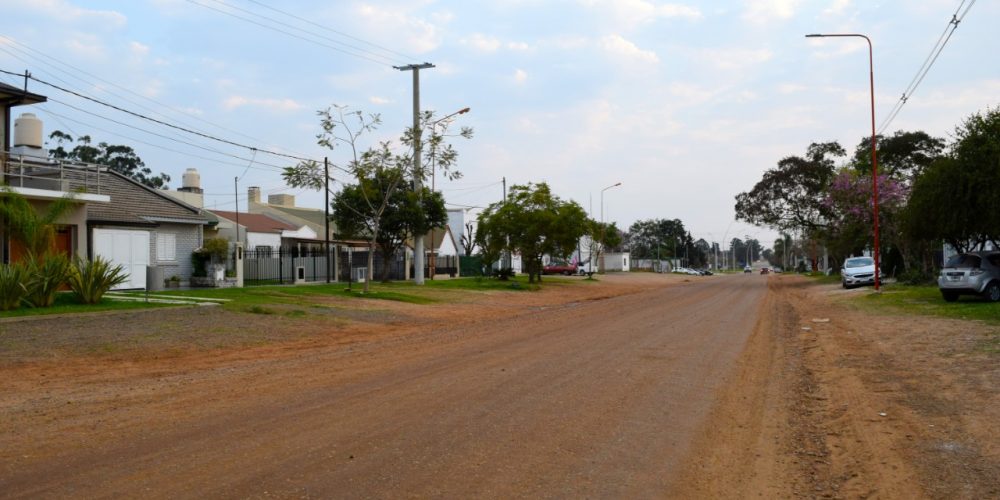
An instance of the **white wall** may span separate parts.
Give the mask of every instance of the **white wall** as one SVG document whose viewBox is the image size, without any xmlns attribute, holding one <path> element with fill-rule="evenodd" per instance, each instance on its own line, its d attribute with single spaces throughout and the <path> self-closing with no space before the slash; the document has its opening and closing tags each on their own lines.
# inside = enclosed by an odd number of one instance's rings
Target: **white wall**
<svg viewBox="0 0 1000 500">
<path fill-rule="evenodd" d="M 279 249 L 281 245 L 281 235 L 277 233 L 269 233 L 247 232 L 246 236 L 247 240 L 247 250 L 252 250 L 261 247 L 269 247 L 273 250 Z"/>
</svg>

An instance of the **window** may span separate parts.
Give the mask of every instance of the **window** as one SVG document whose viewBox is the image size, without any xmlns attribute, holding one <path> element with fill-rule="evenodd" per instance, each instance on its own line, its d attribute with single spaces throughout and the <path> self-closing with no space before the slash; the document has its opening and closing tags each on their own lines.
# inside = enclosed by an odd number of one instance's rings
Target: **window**
<svg viewBox="0 0 1000 500">
<path fill-rule="evenodd" d="M 157 251 L 157 261 L 176 261 L 176 235 L 172 233 L 157 233 L 156 245 Z"/>
</svg>

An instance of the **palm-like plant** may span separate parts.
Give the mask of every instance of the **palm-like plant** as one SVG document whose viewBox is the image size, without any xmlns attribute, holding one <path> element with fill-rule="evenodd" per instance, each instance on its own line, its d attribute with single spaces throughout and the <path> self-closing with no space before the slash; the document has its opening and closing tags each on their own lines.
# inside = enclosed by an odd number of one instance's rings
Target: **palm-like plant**
<svg viewBox="0 0 1000 500">
<path fill-rule="evenodd" d="M 14 309 L 20 306 L 22 300 L 27 293 L 26 283 L 29 275 L 26 266 L 22 263 L 10 263 L 12 264 L 0 266 L 0 311 L 5 311 Z"/>
<path fill-rule="evenodd" d="M 49 307 L 54 303 L 56 295 L 60 288 L 66 281 L 69 275 L 71 266 L 70 260 L 66 256 L 59 254 L 50 254 L 41 259 L 30 256 L 25 265 L 28 271 L 28 277 L 25 286 L 27 293 L 26 301 L 35 307 Z"/>
<path fill-rule="evenodd" d="M 24 197 L 5 186 L 0 186 L 0 217 L 4 222 L 5 229 L 13 240 L 23 245 L 27 258 L 23 264 L 9 264 L 0 278 L 0 301 L 5 309 L 16 308 L 25 297 L 28 303 L 36 307 L 47 307 L 51 305 L 60 286 L 65 283 L 70 266 L 68 258 L 53 252 L 56 232 L 56 222 L 77 205 L 72 197 L 59 199 L 49 204 L 45 211 L 38 211 Z"/>
<path fill-rule="evenodd" d="M 84 304 L 95 304 L 100 302 L 104 294 L 112 288 L 127 281 L 129 276 L 120 265 L 112 266 L 111 262 L 97 255 L 91 262 L 78 258 L 70 270 L 68 282 L 70 287 Z"/>
</svg>

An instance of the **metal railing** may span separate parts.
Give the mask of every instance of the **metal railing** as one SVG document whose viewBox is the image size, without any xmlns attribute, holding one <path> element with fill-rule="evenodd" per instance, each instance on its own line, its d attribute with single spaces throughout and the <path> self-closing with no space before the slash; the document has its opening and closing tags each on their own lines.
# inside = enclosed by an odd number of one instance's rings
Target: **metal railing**
<svg viewBox="0 0 1000 500">
<path fill-rule="evenodd" d="M 12 187 L 37 189 L 42 190 L 66 192 L 80 192 L 94 194 L 102 194 L 101 175 L 107 168 L 99 165 L 73 162 L 49 160 L 35 157 L 9 154 L 0 151 L 0 162 L 3 168 L 0 172 L 0 183 Z"/>
</svg>

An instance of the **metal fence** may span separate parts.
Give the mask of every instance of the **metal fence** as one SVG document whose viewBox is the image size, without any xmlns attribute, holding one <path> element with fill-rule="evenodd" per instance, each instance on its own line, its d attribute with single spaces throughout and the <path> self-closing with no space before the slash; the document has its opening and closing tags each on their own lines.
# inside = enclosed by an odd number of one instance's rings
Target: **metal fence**
<svg viewBox="0 0 1000 500">
<path fill-rule="evenodd" d="M 327 260 L 333 258 L 334 254 L 332 248 L 328 255 L 321 249 L 300 250 L 293 248 L 270 249 L 265 247 L 245 251 L 243 265 L 245 286 L 293 283 L 297 281 L 316 282 L 327 281 Z M 329 268 L 333 270 L 333 260 Z M 331 280 L 335 279 L 335 275 L 331 275 Z"/>
<path fill-rule="evenodd" d="M 368 266 L 368 250 L 356 251 L 344 249 L 340 251 L 338 275 L 341 281 L 352 281 L 357 282 L 365 279 L 365 272 Z M 385 278 L 392 280 L 406 280 L 405 267 L 405 258 L 401 252 L 389 259 L 388 268 L 381 252 L 375 251 L 373 258 L 373 278 L 376 282 Z M 388 270 L 388 276 L 384 276 L 385 271 Z"/>
</svg>

